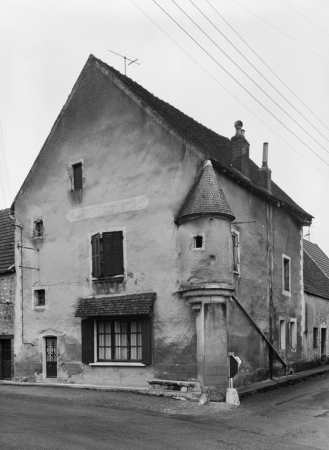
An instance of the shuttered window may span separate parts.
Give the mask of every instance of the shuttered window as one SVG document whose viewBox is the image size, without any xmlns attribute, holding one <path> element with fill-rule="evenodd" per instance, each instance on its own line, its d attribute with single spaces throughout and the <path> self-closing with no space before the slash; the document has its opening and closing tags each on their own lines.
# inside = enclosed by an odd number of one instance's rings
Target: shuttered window
<svg viewBox="0 0 329 450">
<path fill-rule="evenodd" d="M 107 318 L 96 320 L 97 334 L 97 350 L 96 359 L 94 356 L 94 319 L 83 319 L 81 325 L 82 329 L 82 362 L 86 364 L 94 363 L 94 361 L 103 362 L 140 362 L 146 365 L 150 365 L 152 361 L 151 318 L 146 317 L 142 318 L 137 318 L 113 319 Z"/>
<path fill-rule="evenodd" d="M 99 233 L 92 236 L 92 276 L 96 278 L 105 277 L 111 277 L 125 274 L 124 273 L 123 242 L 123 235 L 122 231 L 117 231 L 113 232 L 105 232 L 101 234 Z"/>
</svg>

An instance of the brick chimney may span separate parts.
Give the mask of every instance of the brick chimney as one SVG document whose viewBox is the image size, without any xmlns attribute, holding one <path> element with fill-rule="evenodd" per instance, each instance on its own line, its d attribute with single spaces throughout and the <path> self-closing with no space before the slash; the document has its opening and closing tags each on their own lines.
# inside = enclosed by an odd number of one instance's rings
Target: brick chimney
<svg viewBox="0 0 329 450">
<path fill-rule="evenodd" d="M 267 191 L 271 192 L 271 171 L 268 166 L 268 143 L 264 143 L 263 146 L 263 159 L 262 166 L 259 170 L 258 175 L 258 181 L 259 185 L 266 189 Z"/>
<path fill-rule="evenodd" d="M 249 143 L 245 137 L 245 132 L 242 128 L 243 124 L 242 121 L 236 121 L 234 125 L 236 130 L 236 134 L 231 138 L 232 146 L 232 163 L 233 167 L 240 171 L 243 175 L 249 178 Z"/>
</svg>

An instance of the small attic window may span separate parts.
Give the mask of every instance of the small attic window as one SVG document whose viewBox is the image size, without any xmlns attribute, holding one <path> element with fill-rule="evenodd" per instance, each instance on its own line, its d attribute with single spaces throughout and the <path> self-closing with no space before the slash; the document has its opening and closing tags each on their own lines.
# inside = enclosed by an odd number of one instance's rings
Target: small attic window
<svg viewBox="0 0 329 450">
<path fill-rule="evenodd" d="M 204 245 L 205 241 L 204 236 L 203 234 L 197 234 L 199 235 L 194 235 L 192 238 L 192 250 L 203 250 L 205 249 Z"/>
<path fill-rule="evenodd" d="M 73 189 L 74 191 L 81 190 L 82 188 L 82 164 L 81 162 L 73 165 L 72 164 L 73 178 Z"/>
<path fill-rule="evenodd" d="M 43 238 L 44 234 L 44 225 L 43 220 L 39 219 L 33 222 L 33 234 L 34 238 Z"/>
</svg>

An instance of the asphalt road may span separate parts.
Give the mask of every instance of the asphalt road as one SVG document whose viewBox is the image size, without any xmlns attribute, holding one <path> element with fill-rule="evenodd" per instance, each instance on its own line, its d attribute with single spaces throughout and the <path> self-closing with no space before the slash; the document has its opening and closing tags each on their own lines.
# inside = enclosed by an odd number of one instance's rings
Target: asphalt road
<svg viewBox="0 0 329 450">
<path fill-rule="evenodd" d="M 199 406 L 195 403 L 136 394 L 116 392 L 105 392 L 81 389 L 0 385 L 0 449 L 40 450 L 129 449 L 140 450 L 185 449 L 194 450 L 198 449 L 234 450 L 238 449 L 267 450 L 285 449 L 294 450 L 318 449 L 325 450 L 329 449 L 329 374 L 300 383 L 243 399 L 240 407 L 233 407 L 223 404 L 215 404 Z"/>
</svg>

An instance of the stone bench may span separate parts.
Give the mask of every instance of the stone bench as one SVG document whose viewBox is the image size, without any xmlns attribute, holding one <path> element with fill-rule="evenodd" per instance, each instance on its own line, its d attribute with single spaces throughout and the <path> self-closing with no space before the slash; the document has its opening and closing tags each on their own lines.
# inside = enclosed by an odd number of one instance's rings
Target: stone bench
<svg viewBox="0 0 329 450">
<path fill-rule="evenodd" d="M 182 381 L 168 380 L 155 379 L 151 380 L 148 380 L 149 385 L 150 389 L 154 390 L 158 390 L 165 391 L 165 390 L 172 391 L 178 391 L 184 393 L 201 393 L 201 383 L 197 381 Z"/>
</svg>

